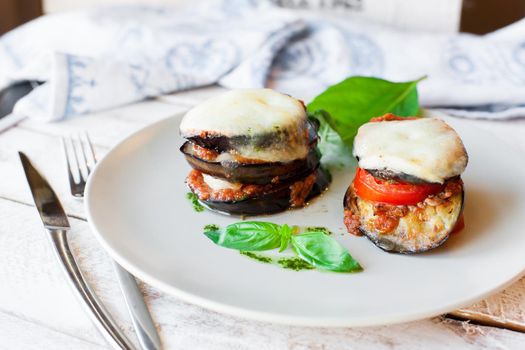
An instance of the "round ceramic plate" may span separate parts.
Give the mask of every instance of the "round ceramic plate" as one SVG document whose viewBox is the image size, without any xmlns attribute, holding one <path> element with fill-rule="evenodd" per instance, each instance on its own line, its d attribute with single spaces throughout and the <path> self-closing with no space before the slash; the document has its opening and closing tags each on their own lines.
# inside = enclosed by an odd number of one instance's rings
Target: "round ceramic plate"
<svg viewBox="0 0 525 350">
<path fill-rule="evenodd" d="M 240 219 L 209 212 L 195 212 L 186 197 L 185 177 L 190 169 L 179 150 L 183 141 L 177 129 L 182 116 L 178 115 L 145 128 L 126 139 L 111 151 L 98 165 L 91 176 L 86 192 L 86 204 L 89 222 L 102 245 L 116 261 L 136 276 L 155 287 L 185 300 L 220 312 L 265 321 L 308 326 L 370 326 L 407 321 L 438 315 L 472 303 L 507 285 L 519 277 L 525 269 L 525 174 L 523 156 L 514 152 L 500 140 L 461 121 L 454 121 L 452 125 L 462 137 L 470 157 L 469 165 L 463 176 L 466 190 L 465 215 L 466 229 L 448 240 L 444 245 L 428 253 L 410 256 L 387 253 L 375 247 L 368 239 L 347 234 L 343 225 L 343 195 L 353 176 L 353 171 L 334 173 L 334 180 L 329 190 L 305 208 L 260 218 L 271 222 L 327 227 L 360 263 L 365 271 L 353 274 L 340 274 L 314 270 L 294 271 L 258 262 L 231 250 L 217 246 L 202 233 L 205 224 L 227 225 Z"/>
</svg>

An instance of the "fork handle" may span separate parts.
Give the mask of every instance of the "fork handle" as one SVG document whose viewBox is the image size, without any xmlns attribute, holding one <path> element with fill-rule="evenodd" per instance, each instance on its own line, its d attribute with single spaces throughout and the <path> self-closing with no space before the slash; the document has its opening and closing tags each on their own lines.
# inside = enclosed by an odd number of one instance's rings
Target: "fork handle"
<svg viewBox="0 0 525 350">
<path fill-rule="evenodd" d="M 148 309 L 145 303 L 143 295 L 138 286 L 134 276 L 114 261 L 114 268 L 117 275 L 122 292 L 135 329 L 138 340 L 143 350 L 160 350 L 161 346 L 160 339 Z"/>
<path fill-rule="evenodd" d="M 69 247 L 66 230 L 60 230 L 48 229 L 50 240 L 54 249 L 55 254 L 59 261 L 64 273 L 66 274 L 68 281 L 80 300 L 82 305 L 99 331 L 113 348 L 118 349 L 132 350 L 136 349 L 118 327 L 108 312 L 90 288 L 80 270 Z"/>
</svg>

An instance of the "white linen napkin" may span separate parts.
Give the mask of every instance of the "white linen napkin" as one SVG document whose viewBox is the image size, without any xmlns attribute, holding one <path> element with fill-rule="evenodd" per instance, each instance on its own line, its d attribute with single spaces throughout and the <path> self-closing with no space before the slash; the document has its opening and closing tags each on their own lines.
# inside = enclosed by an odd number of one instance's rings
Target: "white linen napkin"
<svg viewBox="0 0 525 350">
<path fill-rule="evenodd" d="M 43 16 L 0 37 L 0 88 L 19 80 L 37 80 L 45 82 L 16 104 L 15 113 L 45 120 L 57 120 L 113 107 L 184 89 L 217 83 L 229 88 L 240 88 L 268 86 L 308 101 L 328 86 L 352 75 L 376 76 L 397 81 L 413 80 L 427 74 L 427 79 L 419 84 L 420 99 L 424 106 L 440 107 L 457 116 L 484 118 L 512 118 L 525 116 L 525 20 L 485 36 L 420 33 L 395 30 L 384 26 L 335 15 L 278 8 L 268 1 L 217 0 L 185 9 L 134 5 L 101 8 L 87 11 Z"/>
</svg>

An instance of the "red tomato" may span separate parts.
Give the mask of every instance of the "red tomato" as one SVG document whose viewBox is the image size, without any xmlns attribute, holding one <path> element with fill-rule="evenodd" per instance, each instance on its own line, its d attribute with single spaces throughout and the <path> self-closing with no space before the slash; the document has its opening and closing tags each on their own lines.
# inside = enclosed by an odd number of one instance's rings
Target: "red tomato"
<svg viewBox="0 0 525 350">
<path fill-rule="evenodd" d="M 444 186 L 440 184 L 414 184 L 403 182 L 382 180 L 376 178 L 364 169 L 358 168 L 355 176 L 353 185 L 357 195 L 361 198 L 366 200 L 385 203 L 395 205 L 414 205 L 420 202 L 430 195 L 441 192 Z"/>
</svg>

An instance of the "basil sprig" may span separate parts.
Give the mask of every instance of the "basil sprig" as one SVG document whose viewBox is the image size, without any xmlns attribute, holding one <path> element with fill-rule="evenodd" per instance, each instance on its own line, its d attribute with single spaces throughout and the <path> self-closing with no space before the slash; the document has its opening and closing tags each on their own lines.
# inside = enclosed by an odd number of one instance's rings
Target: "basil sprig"
<svg viewBox="0 0 525 350">
<path fill-rule="evenodd" d="M 297 256 L 319 269 L 323 269 L 338 272 L 350 272 L 363 270 L 358 262 L 352 258 L 345 248 L 334 239 L 321 232 L 307 232 L 309 233 L 291 236 L 291 244 Z"/>
<path fill-rule="evenodd" d="M 355 272 L 363 270 L 358 262 L 352 258 L 346 249 L 333 238 L 321 231 L 308 231 L 307 233 L 297 234 L 298 228 L 266 222 L 250 221 L 233 223 L 225 228 L 220 228 L 214 225 L 209 225 L 204 228 L 204 234 L 216 244 L 223 247 L 244 251 L 261 251 L 279 248 L 279 252 L 283 251 L 290 245 L 292 249 L 299 258 L 319 269 L 337 272 Z"/>
</svg>

